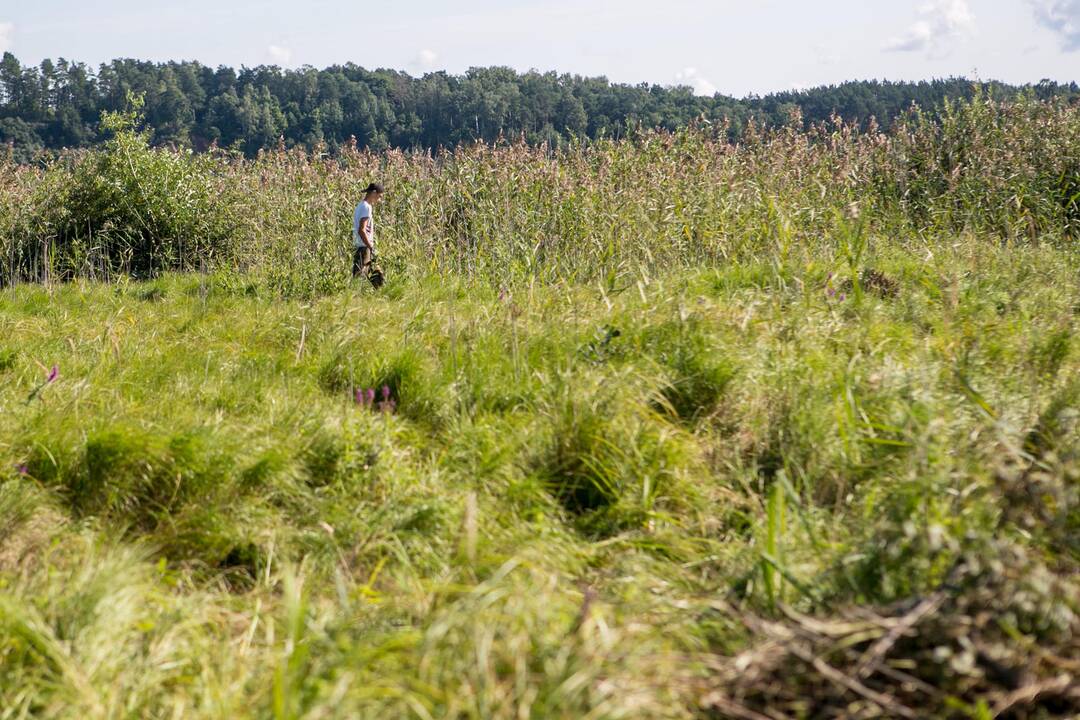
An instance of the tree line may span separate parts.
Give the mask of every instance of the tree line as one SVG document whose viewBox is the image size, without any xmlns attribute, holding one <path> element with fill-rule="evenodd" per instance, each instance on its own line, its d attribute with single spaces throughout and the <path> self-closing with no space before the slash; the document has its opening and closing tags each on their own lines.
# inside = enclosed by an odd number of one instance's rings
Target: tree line
<svg viewBox="0 0 1080 720">
<path fill-rule="evenodd" d="M 352 64 L 290 70 L 273 66 L 212 68 L 196 62 L 152 62 L 119 58 L 94 69 L 63 58 L 25 66 L 10 52 L 0 60 L 0 144 L 8 145 L 19 161 L 29 161 L 42 151 L 92 146 L 106 139 L 98 124 L 102 113 L 125 110 L 130 94 L 143 96 L 146 122 L 155 144 L 204 150 L 212 145 L 236 149 L 249 156 L 277 144 L 334 150 L 347 142 L 378 150 L 394 147 L 435 149 L 470 142 L 522 137 L 530 143 L 562 144 L 573 138 L 618 137 L 638 127 L 676 129 L 698 120 L 728 124 L 736 134 L 750 121 L 782 126 L 798 111 L 806 124 L 823 121 L 835 114 L 849 121 L 868 122 L 872 117 L 885 127 L 913 104 L 932 110 L 948 99 L 971 98 L 978 86 L 1002 99 L 1024 92 L 1044 98 L 1061 96 L 1080 101 L 1080 86 L 1047 81 L 1025 86 L 972 82 L 962 77 L 912 82 L 863 81 L 738 99 L 724 95 L 696 96 L 689 87 L 612 83 L 605 78 L 530 71 L 523 74 L 506 67 L 473 68 L 460 75 L 437 72 L 418 77 L 390 69 L 368 70 Z"/>
</svg>

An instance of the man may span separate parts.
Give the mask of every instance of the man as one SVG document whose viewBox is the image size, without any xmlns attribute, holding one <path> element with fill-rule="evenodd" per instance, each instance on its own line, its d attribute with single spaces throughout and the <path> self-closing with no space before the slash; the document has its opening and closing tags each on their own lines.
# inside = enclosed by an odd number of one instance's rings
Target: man
<svg viewBox="0 0 1080 720">
<path fill-rule="evenodd" d="M 365 272 L 371 264 L 374 252 L 374 238 L 373 207 L 381 201 L 384 191 L 382 185 L 378 183 L 372 183 L 366 188 L 363 200 L 359 203 L 354 212 L 353 225 L 353 241 L 355 250 L 354 255 L 352 273 L 355 278 Z"/>
</svg>

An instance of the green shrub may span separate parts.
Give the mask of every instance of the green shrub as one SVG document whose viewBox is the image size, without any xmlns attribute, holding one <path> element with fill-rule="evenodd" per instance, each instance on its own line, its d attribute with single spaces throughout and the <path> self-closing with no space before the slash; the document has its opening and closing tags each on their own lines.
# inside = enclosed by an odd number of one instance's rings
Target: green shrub
<svg viewBox="0 0 1080 720">
<path fill-rule="evenodd" d="M 1050 378 L 1055 377 L 1067 359 L 1071 349 L 1073 332 L 1071 327 L 1062 327 L 1046 333 L 1044 337 L 1040 338 L 1030 352 L 1031 363 L 1036 372 L 1042 376 Z"/>
<path fill-rule="evenodd" d="M 692 459 L 676 433 L 640 402 L 621 397 L 615 389 L 596 386 L 590 379 L 570 377 L 560 378 L 551 398 L 541 408 L 542 425 L 537 434 L 538 453 L 534 460 L 533 471 L 546 489 L 574 519 L 575 525 L 588 535 L 603 537 L 628 528 L 640 527 L 658 511 L 682 505 L 692 493 L 681 481 L 681 473 L 692 464 Z"/>
<path fill-rule="evenodd" d="M 643 350 L 659 362 L 668 375 L 660 390 L 664 405 L 684 421 L 691 422 L 714 411 L 718 405 L 736 374 L 734 365 L 715 349 L 697 317 L 692 317 L 685 321 L 675 321 L 648 328 L 643 336 Z"/>
<path fill-rule="evenodd" d="M 564 402 L 552 419 L 551 440 L 541 471 L 553 496 L 571 513 L 582 515 L 609 507 L 618 501 L 623 480 L 619 477 L 618 456 L 619 450 L 610 437 L 612 430 L 610 401 L 595 406 L 586 402 L 569 400 Z"/>
<path fill-rule="evenodd" d="M 344 396 L 350 402 L 355 402 L 355 392 L 374 391 L 375 409 L 390 409 L 411 419 L 431 424 L 439 424 L 442 403 L 440 383 L 431 366 L 430 359 L 413 345 L 400 348 L 385 347 L 378 343 L 390 342 L 380 338 L 375 346 L 367 346 L 362 339 L 347 343 L 334 352 L 322 365 L 318 372 L 319 383 L 326 391 Z M 384 401 L 384 395 L 388 392 L 388 399 Z"/>
<path fill-rule="evenodd" d="M 329 355 L 318 368 L 317 379 L 321 388 L 330 394 L 348 394 L 373 377 L 368 366 L 379 361 L 382 355 L 377 348 L 361 339 L 343 343 Z"/>
<path fill-rule="evenodd" d="M 246 491 L 253 492 L 268 488 L 274 480 L 286 474 L 290 468 L 290 460 L 283 448 L 269 448 L 261 453 L 239 473 L 239 486 Z"/>
<path fill-rule="evenodd" d="M 340 465 L 345 451 L 340 437 L 325 431 L 319 431 L 309 442 L 303 453 L 302 460 L 306 472 L 307 482 L 314 486 L 325 486 L 334 482 L 338 477 Z"/>
<path fill-rule="evenodd" d="M 72 476 L 66 479 L 73 506 L 82 514 L 106 514 L 142 525 L 155 525 L 158 518 L 193 502 L 211 503 L 214 496 L 226 489 L 231 469 L 231 459 L 212 448 L 205 433 L 195 432 L 166 436 L 128 427 L 115 427 L 91 435 L 87 441 L 80 466 L 73 469 Z"/>
<path fill-rule="evenodd" d="M 134 102 L 134 111 L 105 115 L 101 129 L 114 134 L 103 148 L 76 155 L 49 167 L 39 187 L 44 191 L 36 202 L 36 227 L 21 227 L 23 236 L 10 257 L 6 275 L 26 280 L 65 279 L 81 276 L 110 278 L 119 275 L 146 277 L 168 270 L 196 270 L 230 258 L 237 224 L 229 193 L 216 178 L 218 163 L 212 156 L 150 148 L 148 132 L 136 132 L 140 102 Z"/>
</svg>

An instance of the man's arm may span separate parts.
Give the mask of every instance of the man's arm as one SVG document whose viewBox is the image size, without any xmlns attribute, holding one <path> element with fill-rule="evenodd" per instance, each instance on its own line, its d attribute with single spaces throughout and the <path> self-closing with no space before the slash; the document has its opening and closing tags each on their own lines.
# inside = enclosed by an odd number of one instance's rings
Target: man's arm
<svg viewBox="0 0 1080 720">
<path fill-rule="evenodd" d="M 368 250 L 373 250 L 373 246 L 370 237 L 370 217 L 360 218 L 358 233 L 362 241 Z"/>
</svg>

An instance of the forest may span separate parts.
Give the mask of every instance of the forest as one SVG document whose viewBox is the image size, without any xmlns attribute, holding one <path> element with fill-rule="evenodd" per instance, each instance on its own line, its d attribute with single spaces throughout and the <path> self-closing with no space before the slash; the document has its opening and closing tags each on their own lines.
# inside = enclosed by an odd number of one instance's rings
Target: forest
<svg viewBox="0 0 1080 720">
<path fill-rule="evenodd" d="M 204 150 L 215 145 L 253 157 L 261 150 L 281 145 L 337 153 L 347 144 L 378 151 L 390 148 L 435 150 L 478 141 L 491 143 L 503 138 L 559 146 L 576 139 L 621 138 L 634 128 L 675 130 L 700 121 L 726 126 L 732 138 L 740 136 L 749 122 L 777 127 L 796 120 L 807 126 L 837 117 L 866 126 L 873 119 L 886 129 L 913 104 L 932 112 L 949 100 L 969 100 L 977 90 L 1006 101 L 1023 93 L 1042 100 L 1061 96 L 1073 101 L 1080 99 L 1080 86 L 1044 81 L 1024 87 L 954 78 L 917 82 L 863 81 L 738 99 L 724 95 L 696 96 L 689 87 L 612 83 L 606 78 L 532 71 L 521 73 L 506 67 L 475 67 L 460 75 L 436 72 L 417 77 L 392 69 L 368 70 L 352 64 L 318 69 L 307 66 L 293 70 L 274 66 L 213 68 L 196 62 L 159 63 L 119 58 L 97 68 L 62 58 L 29 66 L 7 52 L 0 63 L 0 141 L 17 161 L 28 162 L 44 151 L 97 146 L 108 137 L 98 129 L 102 113 L 124 111 L 130 94 L 142 95 L 153 145 Z"/>
</svg>

